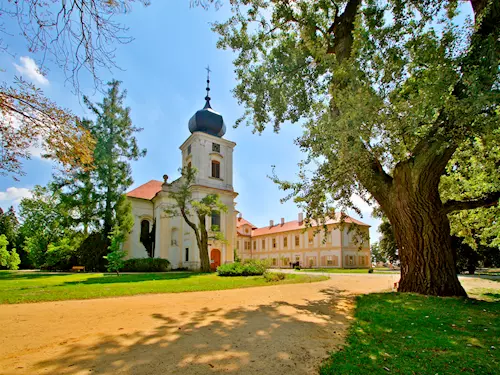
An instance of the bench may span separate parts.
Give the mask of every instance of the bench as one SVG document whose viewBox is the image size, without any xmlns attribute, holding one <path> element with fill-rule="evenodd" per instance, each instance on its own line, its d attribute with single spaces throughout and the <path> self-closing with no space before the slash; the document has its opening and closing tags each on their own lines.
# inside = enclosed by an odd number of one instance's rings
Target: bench
<svg viewBox="0 0 500 375">
<path fill-rule="evenodd" d="M 85 266 L 73 266 L 71 269 L 71 271 L 76 271 L 80 272 L 81 271 L 85 272 Z"/>
</svg>

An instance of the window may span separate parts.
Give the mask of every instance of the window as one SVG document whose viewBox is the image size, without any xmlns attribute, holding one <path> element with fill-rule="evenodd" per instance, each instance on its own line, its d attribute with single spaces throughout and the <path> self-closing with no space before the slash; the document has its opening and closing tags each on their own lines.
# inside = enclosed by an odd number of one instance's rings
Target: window
<svg viewBox="0 0 500 375">
<path fill-rule="evenodd" d="M 283 265 L 285 266 L 289 264 L 290 262 L 289 263 L 289 258 L 287 257 L 285 257 L 281 260 L 283 261 Z"/>
<path fill-rule="evenodd" d="M 215 178 L 220 178 L 220 162 L 213 160 L 211 166 L 212 164 L 212 172 L 211 176 Z"/>
<path fill-rule="evenodd" d="M 331 243 L 332 242 L 333 232 L 334 231 L 328 231 L 327 234 L 327 243 Z"/>
<path fill-rule="evenodd" d="M 284 237 L 283 241 L 283 245 L 286 249 L 287 245 L 287 237 Z"/>
<path fill-rule="evenodd" d="M 265 241 L 263 238 L 262 243 L 262 249 L 265 249 Z"/>
<path fill-rule="evenodd" d="M 299 235 L 296 235 L 295 238 L 295 246 L 298 246 L 296 247 L 300 246 L 300 239 Z"/>
<path fill-rule="evenodd" d="M 272 266 L 276 266 L 277 264 L 277 259 L 276 258 L 272 258 Z"/>
<path fill-rule="evenodd" d="M 253 250 L 256 250 L 256 241 L 253 241 Z"/>
<path fill-rule="evenodd" d="M 187 150 L 188 155 L 192 154 L 191 153 L 191 145 L 188 145 Z"/>
<path fill-rule="evenodd" d="M 238 251 L 240 247 L 239 244 L 240 241 L 236 241 L 236 247 Z"/>
<path fill-rule="evenodd" d="M 188 262 L 189 260 L 189 248 L 185 248 L 185 261 Z"/>
<path fill-rule="evenodd" d="M 347 256 L 347 264 L 350 265 L 354 265 L 354 256 Z"/>
<path fill-rule="evenodd" d="M 246 250 L 250 250 L 250 241 L 245 241 L 244 244 L 244 249 Z"/>
<path fill-rule="evenodd" d="M 178 229 L 176 228 L 172 228 L 171 233 L 171 246 L 177 246 L 178 234 Z"/>
<path fill-rule="evenodd" d="M 300 262 L 300 257 L 301 256 L 297 255 L 295 257 L 295 262 Z"/>
<path fill-rule="evenodd" d="M 220 153 L 220 144 L 214 143 L 212 143 L 212 151 L 215 152 Z"/>
<path fill-rule="evenodd" d="M 220 213 L 216 211 L 212 211 L 211 220 L 211 229 L 214 231 L 220 231 L 221 225 Z"/>
<path fill-rule="evenodd" d="M 314 235 L 313 230 L 310 230 L 308 233 L 308 240 L 309 244 L 313 244 Z"/>
<path fill-rule="evenodd" d="M 276 238 L 273 238 L 272 241 L 272 247 L 275 248 L 276 248 Z"/>
<path fill-rule="evenodd" d="M 328 266 L 332 266 L 333 264 L 333 257 L 331 256 L 327 256 L 327 260 L 326 265 Z"/>
<path fill-rule="evenodd" d="M 143 243 L 147 242 L 149 238 L 150 233 L 150 229 L 149 228 L 150 224 L 148 220 L 142 220 L 141 222 L 140 241 Z"/>
<path fill-rule="evenodd" d="M 191 160 L 189 163 L 188 161 L 187 168 L 190 169 L 192 168 Z"/>
</svg>

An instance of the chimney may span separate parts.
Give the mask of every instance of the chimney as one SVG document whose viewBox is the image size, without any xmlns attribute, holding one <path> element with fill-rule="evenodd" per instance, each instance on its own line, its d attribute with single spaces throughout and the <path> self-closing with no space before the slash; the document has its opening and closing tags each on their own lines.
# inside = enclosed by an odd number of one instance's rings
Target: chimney
<svg viewBox="0 0 500 375">
<path fill-rule="evenodd" d="M 302 223 L 303 221 L 303 213 L 299 213 L 298 215 L 298 219 L 299 223 Z"/>
<path fill-rule="evenodd" d="M 270 227 L 273 227 L 274 225 L 274 221 L 272 220 L 270 220 Z"/>
<path fill-rule="evenodd" d="M 281 225 L 284 225 L 285 221 L 284 218 L 281 218 Z"/>
</svg>

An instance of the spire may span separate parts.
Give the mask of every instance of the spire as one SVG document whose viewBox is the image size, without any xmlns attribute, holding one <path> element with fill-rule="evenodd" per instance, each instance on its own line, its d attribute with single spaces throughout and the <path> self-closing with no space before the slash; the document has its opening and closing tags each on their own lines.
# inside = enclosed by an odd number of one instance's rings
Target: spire
<svg viewBox="0 0 500 375">
<path fill-rule="evenodd" d="M 210 98 L 211 99 L 209 95 L 210 89 L 210 73 L 211 71 L 208 65 L 205 69 L 207 70 L 207 88 L 206 86 L 207 94 L 205 98 L 206 102 L 204 109 L 205 108 L 211 108 L 210 102 Z"/>
</svg>

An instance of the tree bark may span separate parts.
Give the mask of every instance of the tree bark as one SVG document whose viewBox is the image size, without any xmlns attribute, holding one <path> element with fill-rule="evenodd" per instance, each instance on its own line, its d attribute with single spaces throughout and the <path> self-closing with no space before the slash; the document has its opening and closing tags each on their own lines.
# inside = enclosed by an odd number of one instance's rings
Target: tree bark
<svg viewBox="0 0 500 375">
<path fill-rule="evenodd" d="M 200 227 L 200 240 L 198 246 L 199 247 L 200 263 L 201 272 L 210 272 L 210 261 L 208 251 L 208 234 L 206 226 L 206 217 L 199 215 Z"/>
<path fill-rule="evenodd" d="M 400 164 L 394 169 L 394 183 L 390 191 L 390 200 L 383 205 L 383 209 L 392 224 L 401 262 L 401 276 L 398 291 L 440 296 L 467 296 L 458 279 L 456 271 L 456 260 L 451 246 L 450 227 L 449 221 L 440 198 L 437 184 L 428 182 L 433 179 L 429 172 L 425 173 L 416 173 L 415 168 L 408 164 Z"/>
</svg>

